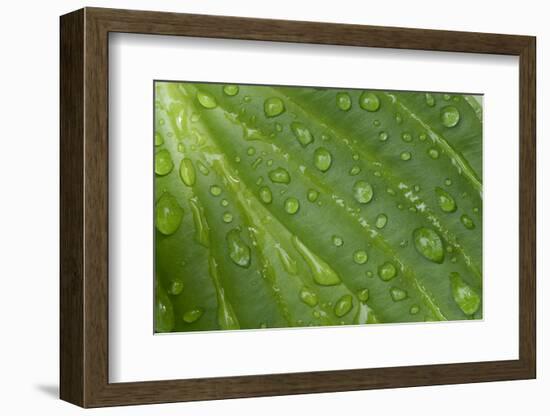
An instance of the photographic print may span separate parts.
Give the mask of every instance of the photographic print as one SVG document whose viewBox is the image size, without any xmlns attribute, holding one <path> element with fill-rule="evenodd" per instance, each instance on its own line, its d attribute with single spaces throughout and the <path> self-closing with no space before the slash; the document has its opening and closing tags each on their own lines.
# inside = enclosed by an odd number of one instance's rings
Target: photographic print
<svg viewBox="0 0 550 416">
<path fill-rule="evenodd" d="M 155 287 L 155 333 L 376 324 L 482 319 L 482 96 L 462 93 L 376 90 L 164 81 L 154 81 L 154 153 Z"/>
</svg>

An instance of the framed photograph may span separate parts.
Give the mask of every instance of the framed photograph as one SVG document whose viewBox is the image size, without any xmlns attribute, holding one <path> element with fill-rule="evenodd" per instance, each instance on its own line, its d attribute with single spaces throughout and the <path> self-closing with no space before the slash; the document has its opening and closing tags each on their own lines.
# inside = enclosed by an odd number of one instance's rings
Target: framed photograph
<svg viewBox="0 0 550 416">
<path fill-rule="evenodd" d="M 61 365 L 60 398 L 83 407 L 92 407 L 525 379 L 536 377 L 535 288 L 535 37 L 91 8 L 61 16 Z"/>
</svg>

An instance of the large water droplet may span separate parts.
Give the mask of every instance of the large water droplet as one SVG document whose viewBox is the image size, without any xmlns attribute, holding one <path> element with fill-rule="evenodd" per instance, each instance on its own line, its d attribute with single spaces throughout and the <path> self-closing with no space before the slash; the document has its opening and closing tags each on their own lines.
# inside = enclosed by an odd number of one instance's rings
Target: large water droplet
<svg viewBox="0 0 550 416">
<path fill-rule="evenodd" d="M 353 186 L 353 195 L 356 201 L 362 204 L 368 203 L 372 200 L 373 196 L 373 190 L 372 186 L 367 182 L 362 180 L 358 180 Z"/>
<path fill-rule="evenodd" d="M 471 230 L 475 228 L 475 224 L 471 218 L 468 215 L 464 214 L 461 217 L 461 221 L 465 228 Z"/>
<path fill-rule="evenodd" d="M 436 263 L 442 263 L 444 259 L 444 254 L 445 252 L 442 241 L 438 234 L 434 230 L 425 227 L 421 227 L 414 230 L 413 235 L 414 242 L 416 250 L 424 257 L 429 260 Z"/>
<path fill-rule="evenodd" d="M 352 309 L 353 305 L 353 298 L 352 296 L 348 294 L 349 295 L 343 295 L 336 303 L 334 307 L 334 312 L 337 317 L 342 317 L 344 316 Z"/>
<path fill-rule="evenodd" d="M 362 250 L 356 250 L 353 255 L 353 259 L 356 264 L 363 264 L 367 262 L 368 260 L 368 255 L 366 251 Z"/>
<path fill-rule="evenodd" d="M 303 287 L 300 292 L 300 299 L 306 304 L 311 307 L 317 306 L 318 302 L 318 298 L 317 294 L 310 289 L 306 287 Z"/>
<path fill-rule="evenodd" d="M 180 206 L 175 197 L 168 193 L 164 193 L 157 202 L 156 207 L 156 227 L 158 231 L 165 235 L 172 235 L 179 227 L 183 217 L 183 210 Z"/>
<path fill-rule="evenodd" d="M 201 91 L 198 91 L 196 95 L 198 100 L 201 105 L 202 106 L 207 109 L 212 109 L 216 107 L 217 106 L 217 102 L 214 96 L 209 93 Z"/>
<path fill-rule="evenodd" d="M 180 167 L 179 171 L 181 179 L 185 185 L 190 187 L 194 185 L 196 180 L 196 173 L 192 162 L 189 158 L 185 158 L 181 160 Z"/>
<path fill-rule="evenodd" d="M 164 149 L 158 151 L 155 155 L 155 173 L 160 176 L 166 175 L 172 171 L 174 165 L 173 164 L 171 156 L 168 150 Z"/>
<path fill-rule="evenodd" d="M 297 199 L 293 197 L 290 197 L 285 200 L 284 206 L 285 210 L 288 214 L 294 215 L 293 214 L 297 213 L 300 207 L 300 203 L 299 203 L 298 199 Z"/>
<path fill-rule="evenodd" d="M 379 99 L 374 93 L 370 92 L 363 92 L 360 97 L 359 100 L 359 104 L 362 109 L 367 110 L 365 111 L 373 112 L 377 111 L 380 107 L 380 101 Z"/>
<path fill-rule="evenodd" d="M 248 246 L 241 238 L 239 229 L 236 228 L 229 231 L 226 236 L 226 240 L 228 248 L 228 252 L 229 256 L 234 263 L 239 266 L 247 269 L 250 265 L 251 259 L 251 252 Z"/>
<path fill-rule="evenodd" d="M 272 182 L 275 183 L 289 184 L 291 180 L 289 173 L 287 170 L 281 167 L 279 167 L 271 171 L 267 174 Z"/>
<path fill-rule="evenodd" d="M 319 285 L 330 286 L 339 284 L 341 280 L 337 273 L 323 260 L 314 253 L 295 236 L 293 236 L 291 240 L 294 246 L 307 263 L 312 273 L 314 281 Z"/>
<path fill-rule="evenodd" d="M 195 322 L 201 318 L 204 312 L 201 308 L 193 308 L 195 309 L 188 310 L 184 312 L 183 317 L 183 321 L 190 324 Z"/>
<path fill-rule="evenodd" d="M 453 297 L 456 303 L 466 315 L 472 315 L 478 310 L 481 302 L 480 296 L 462 279 L 459 273 L 453 272 L 450 275 L 451 286 Z"/>
<path fill-rule="evenodd" d="M 379 214 L 376 219 L 376 220 L 375 224 L 377 228 L 381 229 L 385 227 L 387 223 L 388 217 L 384 214 Z"/>
<path fill-rule="evenodd" d="M 396 301 L 401 301 L 407 298 L 408 295 L 406 291 L 400 288 L 396 287 L 392 287 L 391 289 L 390 287 L 390 294 L 393 301 L 398 302 Z"/>
<path fill-rule="evenodd" d="M 265 186 L 262 186 L 259 190 L 259 194 L 261 201 L 265 203 L 266 204 L 270 204 L 272 201 L 272 193 L 269 187 Z"/>
<path fill-rule="evenodd" d="M 331 166 L 332 162 L 332 155 L 325 147 L 320 147 L 315 150 L 314 155 L 314 164 L 316 168 L 322 172 L 326 172 Z"/>
<path fill-rule="evenodd" d="M 295 121 L 291 123 L 291 129 L 296 138 L 303 147 L 305 147 L 314 141 L 314 137 L 310 131 L 303 123 Z"/>
<path fill-rule="evenodd" d="M 226 95 L 230 96 L 234 96 L 238 94 L 239 92 L 239 87 L 236 85 L 226 85 L 223 87 L 223 91 Z"/>
<path fill-rule="evenodd" d="M 319 192 L 313 189 L 309 189 L 307 193 L 307 198 L 309 202 L 314 202 L 318 199 L 319 193 Z"/>
<path fill-rule="evenodd" d="M 343 111 L 347 111 L 351 109 L 352 103 L 351 98 L 349 94 L 344 92 L 339 92 L 341 93 L 337 93 L 336 98 L 337 105 L 339 109 Z"/>
<path fill-rule="evenodd" d="M 456 126 L 460 120 L 460 114 L 457 108 L 453 106 L 447 106 L 443 108 L 442 107 L 440 115 L 441 121 L 443 125 L 449 128 Z"/>
<path fill-rule="evenodd" d="M 155 146 L 159 146 L 163 144 L 164 143 L 164 139 L 161 133 L 159 132 L 155 132 L 154 139 Z"/>
<path fill-rule="evenodd" d="M 394 278 L 397 274 L 397 270 L 395 266 L 390 262 L 386 262 L 378 267 L 378 274 L 382 281 L 388 281 Z"/>
<path fill-rule="evenodd" d="M 281 114 L 285 111 L 285 107 L 284 103 L 280 98 L 276 97 L 269 97 L 264 102 L 264 112 L 267 117 L 275 117 Z"/>
<path fill-rule="evenodd" d="M 440 208 L 443 212 L 450 213 L 455 212 L 457 208 L 456 202 L 452 196 L 447 192 L 440 187 L 436 187 L 435 191 L 437 198 L 438 204 Z"/>
</svg>

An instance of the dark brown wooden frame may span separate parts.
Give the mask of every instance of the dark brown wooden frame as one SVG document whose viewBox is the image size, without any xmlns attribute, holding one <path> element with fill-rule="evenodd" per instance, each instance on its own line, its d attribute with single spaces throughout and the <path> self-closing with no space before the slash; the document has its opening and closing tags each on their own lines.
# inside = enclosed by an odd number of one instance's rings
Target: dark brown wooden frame
<svg viewBox="0 0 550 416">
<path fill-rule="evenodd" d="M 535 174 L 536 38 L 523 36 L 352 25 L 107 9 L 85 8 L 60 17 L 60 54 L 61 76 L 60 107 L 61 152 L 60 331 L 60 395 L 62 399 L 83 407 L 93 407 L 260 396 L 343 391 L 430 385 L 528 379 L 536 377 L 536 269 L 536 179 Z M 519 360 L 347 370 L 318 372 L 126 383 L 108 383 L 108 65 L 108 34 L 116 32 L 272 41 L 511 55 L 519 56 L 520 74 L 520 142 L 520 179 Z"/>
</svg>

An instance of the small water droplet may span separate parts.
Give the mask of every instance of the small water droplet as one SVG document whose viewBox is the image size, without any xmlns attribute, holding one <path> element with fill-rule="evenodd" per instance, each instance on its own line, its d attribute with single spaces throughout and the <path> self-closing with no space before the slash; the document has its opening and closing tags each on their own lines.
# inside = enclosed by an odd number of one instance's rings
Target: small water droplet
<svg viewBox="0 0 550 416">
<path fill-rule="evenodd" d="M 436 187 L 435 190 L 439 207 L 442 211 L 447 213 L 451 213 L 456 211 L 457 207 L 456 203 L 453 197 L 447 192 L 440 187 Z"/>
<path fill-rule="evenodd" d="M 290 197 L 285 200 L 284 206 L 285 210 L 288 214 L 294 215 L 293 214 L 297 213 L 300 207 L 300 203 L 299 203 L 298 199 L 297 199 L 293 197 Z"/>
<path fill-rule="evenodd" d="M 168 150 L 164 149 L 158 151 L 155 155 L 155 173 L 160 176 L 166 175 L 172 171 L 174 165 L 173 164 L 171 156 Z"/>
<path fill-rule="evenodd" d="M 440 115 L 441 121 L 443 125 L 449 128 L 456 126 L 460 120 L 460 114 L 457 108 L 453 106 L 447 106 L 443 108 L 442 107 Z"/>
<path fill-rule="evenodd" d="M 340 284 L 341 280 L 337 273 L 323 260 L 314 253 L 295 236 L 292 236 L 291 240 L 294 246 L 306 262 L 312 273 L 315 282 L 320 285 L 329 286 Z"/>
<path fill-rule="evenodd" d="M 303 287 L 300 292 L 300 299 L 307 305 L 311 307 L 315 307 L 318 303 L 318 298 L 317 294 L 310 289 L 306 287 Z"/>
<path fill-rule="evenodd" d="M 251 165 L 255 170 L 263 161 L 262 157 L 260 157 L 256 158 L 252 163 Z"/>
<path fill-rule="evenodd" d="M 343 295 L 336 303 L 334 307 L 334 312 L 336 316 L 340 318 L 341 317 L 345 316 L 351 310 L 353 306 L 353 297 L 350 295 Z"/>
<path fill-rule="evenodd" d="M 399 244 L 400 247 L 402 248 L 406 248 L 408 245 L 408 240 L 402 240 Z"/>
<path fill-rule="evenodd" d="M 424 257 L 429 260 L 436 263 L 442 263 L 444 259 L 444 250 L 442 241 L 438 234 L 432 229 L 424 227 L 421 227 L 414 230 L 413 235 L 416 250 Z"/>
<path fill-rule="evenodd" d="M 266 163 L 267 166 L 270 167 L 273 165 L 273 160 L 271 159 L 269 159 Z"/>
<path fill-rule="evenodd" d="M 250 103 L 252 101 L 252 97 L 251 97 L 247 95 L 243 97 L 243 102 L 248 103 Z"/>
<path fill-rule="evenodd" d="M 358 299 L 362 302 L 367 302 L 369 299 L 369 294 L 370 296 L 369 289 L 367 288 L 365 288 L 357 292 Z"/>
<path fill-rule="evenodd" d="M 303 123 L 295 121 L 291 123 L 291 129 L 294 135 L 301 145 L 305 147 L 314 141 L 314 137 L 310 131 Z"/>
<path fill-rule="evenodd" d="M 276 97 L 269 97 L 264 102 L 264 112 L 266 116 L 270 118 L 275 117 L 281 114 L 285 111 L 285 107 L 284 103 L 280 98 Z"/>
<path fill-rule="evenodd" d="M 372 200 L 373 196 L 373 189 L 371 185 L 367 182 L 363 180 L 358 180 L 353 186 L 353 195 L 356 201 L 362 204 L 368 203 Z"/>
<path fill-rule="evenodd" d="M 196 180 L 196 175 L 195 170 L 193 164 L 191 160 L 187 158 L 182 158 L 180 165 L 179 173 L 181 179 L 186 186 L 190 187 L 194 185 Z"/>
<path fill-rule="evenodd" d="M 291 180 L 289 173 L 287 170 L 281 167 L 271 170 L 268 174 L 270 180 L 274 183 L 289 184 Z"/>
<path fill-rule="evenodd" d="M 407 298 L 408 295 L 406 291 L 400 288 L 396 287 L 392 287 L 391 289 L 390 287 L 390 293 L 392 300 L 396 302 L 401 301 Z"/>
<path fill-rule="evenodd" d="M 336 98 L 337 105 L 339 109 L 343 111 L 347 111 L 351 109 L 352 103 L 351 98 L 349 94 L 344 92 L 339 92 L 341 93 L 337 93 Z"/>
<path fill-rule="evenodd" d="M 432 148 L 428 149 L 428 154 L 430 158 L 434 159 L 434 160 L 439 158 L 440 154 L 438 150 L 435 148 Z"/>
<path fill-rule="evenodd" d="M 322 172 L 326 172 L 331 166 L 332 162 L 332 155 L 325 147 L 320 147 L 315 150 L 314 155 L 314 164 L 316 168 Z"/>
<path fill-rule="evenodd" d="M 209 229 L 204 213 L 203 207 L 199 203 L 197 197 L 191 197 L 189 201 L 193 216 L 193 220 L 195 229 L 195 238 L 197 242 L 205 247 L 209 247 Z"/>
<path fill-rule="evenodd" d="M 395 266 L 390 262 L 386 262 L 378 267 L 378 274 L 382 281 L 388 281 L 394 278 L 397 274 L 397 270 Z"/>
<path fill-rule="evenodd" d="M 374 276 L 373 272 L 369 270 L 369 271 L 366 272 L 366 277 L 369 278 L 373 278 Z"/>
<path fill-rule="evenodd" d="M 409 310 L 409 312 L 411 315 L 415 315 L 419 313 L 420 309 L 418 305 L 412 305 Z"/>
<path fill-rule="evenodd" d="M 154 139 L 155 146 L 159 146 L 163 144 L 164 143 L 164 139 L 161 133 L 159 132 L 155 132 Z"/>
<path fill-rule="evenodd" d="M 355 176 L 359 174 L 361 172 L 361 168 L 358 166 L 356 165 L 351 168 L 350 167 L 349 174 L 351 176 Z"/>
<path fill-rule="evenodd" d="M 357 153 L 353 153 L 352 155 L 352 159 L 355 161 L 358 161 L 360 157 L 361 156 Z"/>
<path fill-rule="evenodd" d="M 450 274 L 451 288 L 454 300 L 461 310 L 467 315 L 471 315 L 478 311 L 481 301 L 480 296 L 461 278 L 460 273 L 452 272 Z"/>
<path fill-rule="evenodd" d="M 184 322 L 189 323 L 193 323 L 195 322 L 202 317 L 204 311 L 200 308 L 196 308 L 194 309 L 188 310 L 184 312 L 183 317 Z"/>
<path fill-rule="evenodd" d="M 400 113 L 396 113 L 395 116 L 395 120 L 397 124 L 402 124 L 403 120 L 403 119 Z"/>
<path fill-rule="evenodd" d="M 372 124 L 373 124 L 374 127 L 379 127 L 381 124 L 380 120 L 376 119 L 375 119 Z"/>
<path fill-rule="evenodd" d="M 217 102 L 214 96 L 209 93 L 201 91 L 198 91 L 196 95 L 198 100 L 202 107 L 206 108 L 207 109 L 212 109 L 216 107 L 217 106 Z"/>
<path fill-rule="evenodd" d="M 197 164 L 198 168 L 201 173 L 202 174 L 206 176 L 208 175 L 210 171 L 206 165 L 200 161 L 198 161 Z"/>
<path fill-rule="evenodd" d="M 307 197 L 308 201 L 313 203 L 314 202 L 316 201 L 319 195 L 319 192 L 313 189 L 309 189 L 307 193 Z"/>
<path fill-rule="evenodd" d="M 257 150 L 253 147 L 249 147 L 247 150 L 247 155 L 251 156 L 255 155 L 256 151 Z"/>
<path fill-rule="evenodd" d="M 401 137 L 404 142 L 411 142 L 412 140 L 412 135 L 410 133 L 406 132 L 404 132 Z"/>
<path fill-rule="evenodd" d="M 387 140 L 389 136 L 387 132 L 383 131 L 381 132 L 380 132 L 378 136 L 380 141 L 387 141 Z"/>
<path fill-rule="evenodd" d="M 379 214 L 376 219 L 376 220 L 375 224 L 377 228 L 381 229 L 385 227 L 387 223 L 388 217 L 384 214 Z"/>
<path fill-rule="evenodd" d="M 353 255 L 353 259 L 356 264 L 365 264 L 368 260 L 368 255 L 366 251 L 362 250 L 356 250 Z"/>
<path fill-rule="evenodd" d="M 251 259 L 251 253 L 250 248 L 246 244 L 241 238 L 239 229 L 235 228 L 228 232 L 226 236 L 226 240 L 228 248 L 228 252 L 229 256 L 234 263 L 239 266 L 247 269 L 250 265 Z"/>
<path fill-rule="evenodd" d="M 272 193 L 269 187 L 265 186 L 262 186 L 259 190 L 259 195 L 262 202 L 266 204 L 270 204 L 272 201 Z"/>
<path fill-rule="evenodd" d="M 160 120 L 159 118 L 159 125 L 164 125 L 165 124 L 165 120 L 161 118 Z"/>
<path fill-rule="evenodd" d="M 452 184 L 452 180 L 448 178 L 444 180 L 444 182 L 446 186 L 451 186 Z"/>
<path fill-rule="evenodd" d="M 220 205 L 224 207 L 226 207 L 230 204 L 229 203 L 227 199 L 223 199 L 220 201 Z"/>
<path fill-rule="evenodd" d="M 426 104 L 431 107 L 434 107 L 435 105 L 435 99 L 432 94 L 428 93 L 426 93 L 425 96 Z"/>
<path fill-rule="evenodd" d="M 419 140 L 421 141 L 425 141 L 427 139 L 427 135 L 425 133 L 421 133 L 419 136 Z"/>
<path fill-rule="evenodd" d="M 380 101 L 378 97 L 374 93 L 370 92 L 363 92 L 360 97 L 359 100 L 359 104 L 361 108 L 365 110 L 370 112 L 374 112 L 378 110 L 380 107 Z"/>
<path fill-rule="evenodd" d="M 175 197 L 168 193 L 164 193 L 159 199 L 156 205 L 156 227 L 158 231 L 165 235 L 170 235 L 176 232 L 180 225 L 183 217 L 183 210 L 180 206 Z"/>
<path fill-rule="evenodd" d="M 225 212 L 222 217 L 223 222 L 227 223 L 231 223 L 233 221 L 233 217 L 232 213 L 228 212 Z"/>
<path fill-rule="evenodd" d="M 222 191 L 221 187 L 220 187 L 217 185 L 214 185 L 210 186 L 210 194 L 217 197 L 217 196 L 221 195 Z"/>
<path fill-rule="evenodd" d="M 341 247 L 344 243 L 344 241 L 342 237 L 341 236 L 333 235 L 332 237 L 332 241 L 333 245 L 337 247 Z"/>
<path fill-rule="evenodd" d="M 471 218 L 468 215 L 464 214 L 461 217 L 461 221 L 465 228 L 471 230 L 475 228 L 475 224 Z"/>
<path fill-rule="evenodd" d="M 238 94 L 239 92 L 239 87 L 236 85 L 226 85 L 223 87 L 223 91 L 226 95 L 230 96 L 234 96 Z"/>
<path fill-rule="evenodd" d="M 448 94 L 444 94 L 443 98 L 444 98 L 445 101 L 449 101 L 451 98 L 452 97 Z"/>
<path fill-rule="evenodd" d="M 406 151 L 404 153 L 403 151 L 400 155 L 401 160 L 405 161 L 409 161 L 410 160 L 412 156 L 410 152 Z"/>
<path fill-rule="evenodd" d="M 182 293 L 184 286 L 183 282 L 179 280 L 171 280 L 168 286 L 167 292 L 171 295 L 176 296 Z"/>
</svg>

